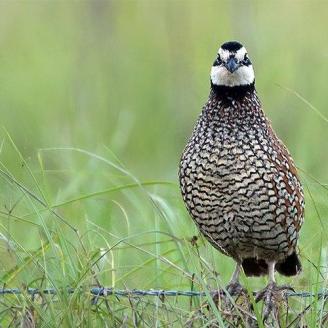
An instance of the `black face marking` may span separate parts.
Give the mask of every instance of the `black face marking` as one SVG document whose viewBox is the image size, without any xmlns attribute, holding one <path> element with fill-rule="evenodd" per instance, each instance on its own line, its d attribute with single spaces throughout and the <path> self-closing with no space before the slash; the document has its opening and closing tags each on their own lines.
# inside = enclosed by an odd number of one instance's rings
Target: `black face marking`
<svg viewBox="0 0 328 328">
<path fill-rule="evenodd" d="M 220 66 L 222 63 L 222 61 L 219 55 L 214 62 L 213 65 L 214 66 Z"/>
<path fill-rule="evenodd" d="M 244 46 L 237 41 L 230 41 L 228 42 L 227 42 L 221 45 L 221 47 L 222 49 L 230 51 L 235 52 L 242 48 Z"/>
<path fill-rule="evenodd" d="M 251 64 L 251 62 L 246 53 L 245 56 L 242 62 L 243 65 L 246 66 L 250 66 Z"/>
</svg>

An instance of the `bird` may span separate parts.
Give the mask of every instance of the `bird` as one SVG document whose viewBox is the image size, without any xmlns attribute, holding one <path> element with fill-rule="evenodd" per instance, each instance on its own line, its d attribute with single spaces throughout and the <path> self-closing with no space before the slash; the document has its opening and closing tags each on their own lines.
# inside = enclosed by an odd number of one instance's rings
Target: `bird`
<svg viewBox="0 0 328 328">
<path fill-rule="evenodd" d="M 203 108 L 192 133 L 182 154 L 178 173 L 181 193 L 188 212 L 205 238 L 218 250 L 235 261 L 236 266 L 226 290 L 232 294 L 242 290 L 239 280 L 242 269 L 246 276 L 268 276 L 268 284 L 257 296 L 256 301 L 263 300 L 265 307 L 264 311 L 267 318 L 274 305 L 275 294 L 288 286 L 278 286 L 275 279 L 275 272 L 288 276 L 297 275 L 302 269 L 297 246 L 301 229 L 304 219 L 304 192 L 293 160 L 286 147 L 273 130 L 271 123 L 264 112 L 255 87 L 255 75 L 252 63 L 245 47 L 239 41 L 229 41 L 221 44 L 210 72 L 210 90 L 209 97 Z"/>
</svg>

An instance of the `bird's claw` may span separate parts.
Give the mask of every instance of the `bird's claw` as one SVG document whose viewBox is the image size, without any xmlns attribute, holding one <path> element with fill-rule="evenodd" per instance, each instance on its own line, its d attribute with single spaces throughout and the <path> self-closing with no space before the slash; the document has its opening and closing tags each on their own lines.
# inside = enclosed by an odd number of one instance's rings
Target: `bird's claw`
<svg viewBox="0 0 328 328">
<path fill-rule="evenodd" d="M 273 311 L 274 318 L 277 318 L 278 313 L 281 302 L 286 300 L 287 295 L 287 291 L 295 291 L 291 286 L 285 285 L 277 286 L 275 282 L 271 282 L 262 290 L 257 293 L 255 297 L 255 301 L 256 303 L 263 299 L 264 306 L 263 314 L 263 321 L 265 322 Z"/>
<path fill-rule="evenodd" d="M 226 290 L 230 296 L 238 296 L 245 295 L 247 294 L 247 290 L 238 282 L 231 282 L 226 286 Z"/>
<path fill-rule="evenodd" d="M 246 303 L 248 310 L 250 302 L 249 300 L 249 296 L 246 289 L 238 282 L 232 282 L 227 285 L 225 289 L 220 289 L 216 291 L 212 294 L 212 299 L 214 303 L 220 309 L 224 311 L 227 310 L 231 311 L 235 306 L 236 304 L 245 306 Z"/>
<path fill-rule="evenodd" d="M 247 290 L 238 282 L 231 282 L 224 288 L 226 289 L 220 289 L 214 292 L 212 296 L 213 299 L 216 303 L 218 299 L 225 298 L 225 300 L 228 296 L 229 295 L 232 297 L 236 296 L 238 297 L 242 295 L 247 295 Z"/>
<path fill-rule="evenodd" d="M 230 282 L 225 289 L 220 289 L 212 294 L 212 298 L 214 303 L 220 311 L 224 318 L 228 318 L 229 322 L 233 322 L 232 326 L 239 326 L 240 320 L 247 322 L 247 327 L 257 327 L 256 322 L 256 318 L 252 315 L 251 306 L 249 295 L 246 289 L 238 282 Z"/>
</svg>

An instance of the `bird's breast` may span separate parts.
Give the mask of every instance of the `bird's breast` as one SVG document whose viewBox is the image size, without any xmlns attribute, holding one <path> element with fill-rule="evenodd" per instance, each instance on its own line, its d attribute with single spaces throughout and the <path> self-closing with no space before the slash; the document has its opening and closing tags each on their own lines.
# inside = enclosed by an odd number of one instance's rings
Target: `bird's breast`
<svg viewBox="0 0 328 328">
<path fill-rule="evenodd" d="M 180 182 L 183 198 L 191 215 L 207 238 L 214 244 L 220 244 L 220 248 L 242 247 L 247 252 L 252 252 L 256 249 L 264 247 L 269 250 L 278 248 L 285 249 L 297 241 L 297 228 L 295 223 L 302 214 L 297 212 L 297 191 L 299 187 L 298 181 L 288 170 L 288 163 L 283 163 L 284 159 L 280 159 L 281 165 L 277 165 L 277 159 L 280 153 L 274 148 L 275 142 L 255 127 L 247 131 L 224 127 L 215 131 L 207 130 L 201 135 L 196 132 L 197 136 L 191 138 L 182 157 L 180 167 Z"/>
</svg>

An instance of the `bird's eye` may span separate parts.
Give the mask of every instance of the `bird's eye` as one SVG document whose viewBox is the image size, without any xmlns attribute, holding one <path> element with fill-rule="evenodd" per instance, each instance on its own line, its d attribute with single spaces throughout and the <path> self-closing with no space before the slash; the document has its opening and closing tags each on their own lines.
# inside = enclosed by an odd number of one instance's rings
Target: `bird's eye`
<svg viewBox="0 0 328 328">
<path fill-rule="evenodd" d="M 218 56 L 215 61 L 213 65 L 214 66 L 220 66 L 222 64 L 222 60 L 221 60 L 220 56 Z"/>
<path fill-rule="evenodd" d="M 250 65 L 250 63 L 251 63 L 249 58 L 248 57 L 246 53 L 242 62 L 244 65 Z"/>
</svg>

